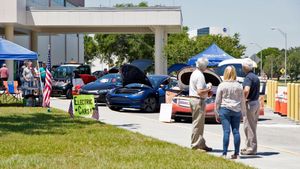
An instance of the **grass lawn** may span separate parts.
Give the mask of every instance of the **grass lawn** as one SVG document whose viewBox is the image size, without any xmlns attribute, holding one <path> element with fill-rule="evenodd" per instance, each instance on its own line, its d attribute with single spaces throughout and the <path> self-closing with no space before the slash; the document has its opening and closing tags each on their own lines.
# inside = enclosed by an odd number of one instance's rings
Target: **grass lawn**
<svg viewBox="0 0 300 169">
<path fill-rule="evenodd" d="M 67 113 L 53 108 L 51 113 L 48 113 L 46 109 L 40 108 L 6 107 L 0 107 L 0 168 L 65 168 L 140 168 L 238 168 L 251 168 L 244 165 L 203 153 L 185 148 L 121 129 L 89 119 L 80 118 L 70 119 Z"/>
</svg>

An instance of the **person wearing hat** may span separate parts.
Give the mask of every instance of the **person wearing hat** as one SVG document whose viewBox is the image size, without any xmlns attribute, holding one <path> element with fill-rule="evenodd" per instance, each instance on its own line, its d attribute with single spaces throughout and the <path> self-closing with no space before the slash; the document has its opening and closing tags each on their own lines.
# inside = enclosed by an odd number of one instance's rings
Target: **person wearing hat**
<svg viewBox="0 0 300 169">
<path fill-rule="evenodd" d="M 189 89 L 190 105 L 192 112 L 192 129 L 191 144 L 191 148 L 194 149 L 202 151 L 212 151 L 212 148 L 208 147 L 205 140 L 203 136 L 205 120 L 205 111 L 206 103 L 205 101 L 211 91 L 211 86 L 212 88 L 211 82 L 210 84 L 206 84 L 205 78 L 203 72 L 207 69 L 208 61 L 206 58 L 199 58 L 196 62 L 196 68 L 191 75 L 189 83 Z"/>
<path fill-rule="evenodd" d="M 245 58 L 242 65 L 243 69 L 243 70 L 246 74 L 246 76 L 243 83 L 243 89 L 246 100 L 246 113 L 244 116 L 244 130 L 246 138 L 246 146 L 245 148 L 241 150 L 241 154 L 244 155 L 255 155 L 257 152 L 257 136 L 256 131 L 257 127 L 257 123 L 259 115 L 259 108 L 260 106 L 259 99 L 260 81 L 257 75 L 253 73 L 253 61 L 249 58 Z"/>
<path fill-rule="evenodd" d="M 1 69 L 0 67 L 0 77 L 2 80 L 3 81 L 7 81 L 9 76 L 8 69 L 6 66 L 6 64 L 4 64 L 3 64 Z"/>
</svg>

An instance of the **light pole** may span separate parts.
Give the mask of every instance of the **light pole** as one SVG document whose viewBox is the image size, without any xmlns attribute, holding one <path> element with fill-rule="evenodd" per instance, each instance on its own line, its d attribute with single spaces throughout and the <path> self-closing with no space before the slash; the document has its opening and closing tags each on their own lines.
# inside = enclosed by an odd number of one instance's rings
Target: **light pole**
<svg viewBox="0 0 300 169">
<path fill-rule="evenodd" d="M 285 73 L 284 78 L 285 76 L 284 80 L 285 78 L 285 85 L 286 83 L 287 73 L 286 75 L 287 71 L 287 33 L 283 32 L 281 29 L 277 28 L 271 28 L 271 30 L 277 30 L 278 31 L 284 36 L 285 40 L 285 65 L 284 63 L 285 69 Z"/>
<path fill-rule="evenodd" d="M 259 48 L 261 49 L 260 52 L 260 60 L 261 58 L 260 65 L 260 76 L 262 76 L 263 69 L 262 64 L 263 60 L 262 56 L 262 52 L 263 48 L 259 45 L 256 43 L 249 43 L 255 45 Z"/>
</svg>

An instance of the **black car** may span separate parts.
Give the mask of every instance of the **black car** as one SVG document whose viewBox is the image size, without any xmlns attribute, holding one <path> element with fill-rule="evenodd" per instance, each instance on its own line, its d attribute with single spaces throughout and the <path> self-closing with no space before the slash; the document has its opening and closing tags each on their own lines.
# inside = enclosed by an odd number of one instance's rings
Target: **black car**
<svg viewBox="0 0 300 169">
<path fill-rule="evenodd" d="M 93 94 L 95 98 L 96 102 L 101 103 L 105 103 L 105 97 L 108 92 L 114 88 L 122 86 L 122 79 L 120 74 L 116 73 L 111 73 L 105 75 L 93 82 L 87 84 L 81 87 L 80 92 L 80 94 Z"/>
<path fill-rule="evenodd" d="M 68 99 L 72 98 L 72 94 L 73 80 L 74 78 L 78 78 L 79 74 L 91 74 L 91 71 L 89 66 L 88 65 L 74 64 L 66 64 L 58 67 L 56 69 L 53 73 L 52 89 L 51 96 L 60 96 L 65 95 Z"/>
</svg>

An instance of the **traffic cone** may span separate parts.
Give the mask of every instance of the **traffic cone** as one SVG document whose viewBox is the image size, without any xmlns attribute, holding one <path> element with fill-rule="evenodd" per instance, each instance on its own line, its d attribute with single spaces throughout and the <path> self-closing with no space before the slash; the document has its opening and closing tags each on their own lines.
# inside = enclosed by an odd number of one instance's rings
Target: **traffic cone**
<svg viewBox="0 0 300 169">
<path fill-rule="evenodd" d="M 287 116 L 287 92 L 284 92 L 284 96 L 282 100 L 280 109 L 281 115 L 282 116 Z"/>
</svg>

